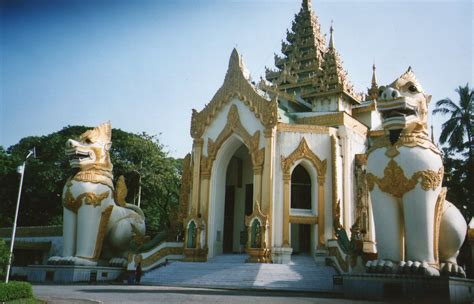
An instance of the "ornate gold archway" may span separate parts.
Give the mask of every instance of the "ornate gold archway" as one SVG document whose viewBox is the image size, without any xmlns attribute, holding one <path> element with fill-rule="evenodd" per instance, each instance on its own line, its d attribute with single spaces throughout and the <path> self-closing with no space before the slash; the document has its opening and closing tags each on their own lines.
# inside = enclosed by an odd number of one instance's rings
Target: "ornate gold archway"
<svg viewBox="0 0 474 304">
<path fill-rule="evenodd" d="M 319 157 L 311 151 L 304 137 L 303 136 L 297 148 L 289 155 L 287 157 L 281 156 L 281 164 L 283 175 L 283 180 L 284 184 L 283 191 L 284 204 L 283 225 L 283 247 L 290 247 L 289 236 L 290 212 L 290 190 L 291 174 L 292 170 L 295 166 L 296 162 L 302 159 L 306 159 L 313 165 L 317 172 L 318 194 L 318 215 L 316 221 L 318 225 L 318 248 L 322 248 L 324 245 L 324 227 L 325 223 L 324 219 L 325 207 L 325 202 L 324 189 L 327 164 L 326 160 L 321 161 Z"/>
</svg>

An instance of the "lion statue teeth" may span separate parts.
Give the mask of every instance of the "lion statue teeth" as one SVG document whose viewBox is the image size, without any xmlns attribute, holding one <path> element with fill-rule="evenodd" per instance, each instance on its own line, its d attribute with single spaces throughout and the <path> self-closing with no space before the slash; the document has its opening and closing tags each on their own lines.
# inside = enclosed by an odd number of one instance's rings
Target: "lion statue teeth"
<svg viewBox="0 0 474 304">
<path fill-rule="evenodd" d="M 127 191 L 124 178 L 120 177 L 115 188 L 113 182 L 112 165 L 109 153 L 112 144 L 111 139 L 111 125 L 109 121 L 83 133 L 78 141 L 69 138 L 66 144 L 66 153 L 70 158 L 71 167 L 79 169 L 78 173 L 68 179 L 63 191 L 63 257 L 51 257 L 48 262 L 52 264 L 69 264 L 95 266 L 100 260 L 108 259 L 110 265 L 125 264 L 130 244 L 133 238 L 145 235 L 145 218 L 141 208 L 125 202 Z"/>
<path fill-rule="evenodd" d="M 374 142 L 368 153 L 367 178 L 373 209 L 378 255 L 378 260 L 369 261 L 366 266 L 368 272 L 380 273 L 420 274 L 430 276 L 447 275 L 465 277 L 464 269 L 456 263 L 457 255 L 466 235 L 467 225 L 460 211 L 452 204 L 445 200 L 446 188 L 441 187 L 444 171 L 441 153 L 428 137 L 427 126 L 428 105 L 432 97 L 424 93 L 411 68 L 389 85 L 380 88 L 377 100 L 377 108 L 381 115 L 383 127 L 386 131 L 386 135 Z"/>
</svg>

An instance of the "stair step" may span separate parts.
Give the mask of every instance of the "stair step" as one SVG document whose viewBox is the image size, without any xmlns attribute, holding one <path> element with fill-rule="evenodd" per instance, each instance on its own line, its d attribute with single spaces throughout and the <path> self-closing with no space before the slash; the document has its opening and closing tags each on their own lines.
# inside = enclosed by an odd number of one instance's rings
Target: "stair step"
<svg viewBox="0 0 474 304">
<path fill-rule="evenodd" d="M 168 265 L 146 273 L 142 279 L 143 284 L 151 284 L 181 286 L 225 288 L 245 288 L 312 291 L 334 292 L 333 276 L 337 274 L 334 268 L 327 266 L 318 266 L 311 257 L 294 257 L 292 264 L 272 264 L 244 263 L 247 255 L 222 255 L 213 258 L 204 263 L 190 262 L 172 262 Z"/>
</svg>

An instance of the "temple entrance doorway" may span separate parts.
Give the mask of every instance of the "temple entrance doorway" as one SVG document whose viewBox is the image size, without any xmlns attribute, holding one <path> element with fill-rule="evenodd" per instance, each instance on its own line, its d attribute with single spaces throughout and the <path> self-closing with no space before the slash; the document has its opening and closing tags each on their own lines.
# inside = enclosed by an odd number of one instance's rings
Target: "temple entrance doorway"
<svg viewBox="0 0 474 304">
<path fill-rule="evenodd" d="M 223 224 L 222 253 L 243 253 L 245 250 L 246 233 L 245 222 L 245 216 L 252 214 L 253 204 L 253 169 L 250 155 L 247 147 L 242 143 L 232 156 L 227 167 L 225 181 L 225 188 L 223 218 Z"/>
<path fill-rule="evenodd" d="M 311 228 L 315 225 L 305 224 L 297 224 L 291 223 L 291 246 L 293 249 L 293 254 L 298 255 L 311 255 L 311 248 L 312 230 Z"/>
</svg>

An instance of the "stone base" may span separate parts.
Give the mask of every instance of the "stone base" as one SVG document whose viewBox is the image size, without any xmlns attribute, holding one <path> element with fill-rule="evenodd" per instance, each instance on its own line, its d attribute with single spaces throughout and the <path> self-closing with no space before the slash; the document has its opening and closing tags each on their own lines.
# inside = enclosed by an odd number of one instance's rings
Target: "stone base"
<svg viewBox="0 0 474 304">
<path fill-rule="evenodd" d="M 293 249 L 290 247 L 273 247 L 271 257 L 272 255 L 272 260 L 274 264 L 289 264 L 291 260 L 291 256 Z"/>
<path fill-rule="evenodd" d="M 84 266 L 64 265 L 29 265 L 27 268 L 27 278 L 29 282 L 46 282 L 63 283 L 86 282 L 113 281 L 117 279 L 126 269 L 119 267 Z"/>
<path fill-rule="evenodd" d="M 392 300 L 403 302 L 442 303 L 472 303 L 474 300 L 474 280 L 449 277 L 430 277 L 407 275 L 362 274 L 344 274 L 342 278 L 344 297 L 350 299 L 381 300 L 383 301 Z"/>
</svg>

